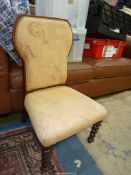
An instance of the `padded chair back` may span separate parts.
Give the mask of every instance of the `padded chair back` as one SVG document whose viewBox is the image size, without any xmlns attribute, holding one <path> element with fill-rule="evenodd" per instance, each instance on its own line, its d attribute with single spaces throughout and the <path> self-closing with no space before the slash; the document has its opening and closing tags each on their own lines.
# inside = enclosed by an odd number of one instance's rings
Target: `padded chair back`
<svg viewBox="0 0 131 175">
<path fill-rule="evenodd" d="M 48 18 L 31 16 L 20 16 L 17 21 L 13 32 L 13 41 L 16 49 L 19 55 L 24 61 L 25 71 L 26 91 L 30 91 L 48 87 L 58 85 L 65 84 L 67 76 L 67 59 L 72 43 L 72 32 L 69 23 L 65 20 L 52 18 Z"/>
</svg>

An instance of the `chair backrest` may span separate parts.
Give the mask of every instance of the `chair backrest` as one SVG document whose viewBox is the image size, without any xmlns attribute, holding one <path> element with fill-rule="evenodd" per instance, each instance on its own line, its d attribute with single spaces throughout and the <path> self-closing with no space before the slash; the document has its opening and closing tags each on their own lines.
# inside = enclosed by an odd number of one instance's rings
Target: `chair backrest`
<svg viewBox="0 0 131 175">
<path fill-rule="evenodd" d="M 67 59 L 72 43 L 72 33 L 71 28 L 69 24 L 66 20 L 51 18 L 40 17 L 30 16 L 20 16 L 16 22 L 13 33 L 13 42 L 15 47 L 18 54 L 24 61 L 25 75 L 26 91 L 30 91 L 48 87 L 58 85 L 65 84 L 67 76 Z"/>
</svg>

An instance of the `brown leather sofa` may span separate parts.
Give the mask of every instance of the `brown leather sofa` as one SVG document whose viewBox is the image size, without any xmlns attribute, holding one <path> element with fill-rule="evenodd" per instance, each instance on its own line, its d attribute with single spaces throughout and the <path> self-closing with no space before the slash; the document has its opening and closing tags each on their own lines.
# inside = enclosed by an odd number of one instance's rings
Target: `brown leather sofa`
<svg viewBox="0 0 131 175">
<path fill-rule="evenodd" d="M 76 62 L 72 63 L 68 63 L 68 71 L 67 86 L 69 86 L 91 97 L 95 97 L 107 94 L 124 90 L 129 89 L 131 88 L 131 37 L 128 37 L 128 45 L 125 50 L 123 56 L 126 58 L 116 59 L 101 59 L 97 60 L 91 59 L 86 59 L 83 61 L 78 63 Z M 23 109 L 23 75 L 22 68 L 17 66 L 15 62 L 11 61 L 5 51 L 1 48 L 0 49 L 0 115 L 6 114 L 11 112 L 20 111 Z"/>
</svg>

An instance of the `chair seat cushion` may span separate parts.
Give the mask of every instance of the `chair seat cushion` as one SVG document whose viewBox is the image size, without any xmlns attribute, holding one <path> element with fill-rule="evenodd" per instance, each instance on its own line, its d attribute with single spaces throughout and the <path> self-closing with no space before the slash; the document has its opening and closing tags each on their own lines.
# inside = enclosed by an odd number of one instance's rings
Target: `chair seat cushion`
<svg viewBox="0 0 131 175">
<path fill-rule="evenodd" d="M 47 89 L 39 90 L 30 93 L 26 95 L 25 100 L 25 107 L 28 113 L 37 136 L 42 145 L 46 147 L 50 146 L 56 143 L 77 133 L 91 125 L 95 123 L 104 119 L 107 113 L 104 107 L 88 97 L 68 87 L 64 86 L 58 86 L 56 87 L 52 87 Z"/>
</svg>

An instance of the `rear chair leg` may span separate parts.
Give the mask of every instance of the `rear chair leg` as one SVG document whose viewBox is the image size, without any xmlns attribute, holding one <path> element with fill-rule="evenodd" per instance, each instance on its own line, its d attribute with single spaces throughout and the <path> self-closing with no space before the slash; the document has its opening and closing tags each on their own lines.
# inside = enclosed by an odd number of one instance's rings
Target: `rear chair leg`
<svg viewBox="0 0 131 175">
<path fill-rule="evenodd" d="M 99 129 L 99 128 L 101 125 L 101 123 L 102 121 L 99 122 L 93 125 L 91 130 L 90 133 L 90 134 L 87 140 L 88 140 L 88 143 L 90 143 L 94 142 L 94 139 L 96 134 Z"/>
<path fill-rule="evenodd" d="M 57 172 L 54 170 L 54 166 L 52 165 L 51 164 L 51 158 L 53 154 L 53 147 L 49 147 L 45 148 L 47 147 L 42 147 L 42 158 L 41 167 L 42 173 L 51 172 L 52 174 L 53 175 Z"/>
<path fill-rule="evenodd" d="M 25 123 L 29 117 L 27 111 L 24 109 L 23 109 L 21 121 L 23 122 L 21 123 Z"/>
</svg>

